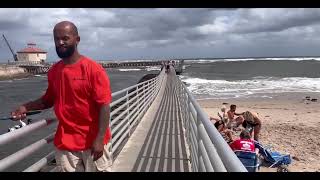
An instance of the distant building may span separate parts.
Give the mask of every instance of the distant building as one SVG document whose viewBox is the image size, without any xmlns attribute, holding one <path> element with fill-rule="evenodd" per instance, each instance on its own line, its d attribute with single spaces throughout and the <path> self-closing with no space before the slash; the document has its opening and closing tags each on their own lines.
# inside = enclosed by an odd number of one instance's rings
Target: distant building
<svg viewBox="0 0 320 180">
<path fill-rule="evenodd" d="M 42 63 L 46 61 L 47 56 L 47 52 L 39 48 L 37 48 L 35 43 L 27 43 L 28 47 L 25 48 L 17 52 L 17 55 L 18 61 L 23 62 L 29 62 Z"/>
</svg>

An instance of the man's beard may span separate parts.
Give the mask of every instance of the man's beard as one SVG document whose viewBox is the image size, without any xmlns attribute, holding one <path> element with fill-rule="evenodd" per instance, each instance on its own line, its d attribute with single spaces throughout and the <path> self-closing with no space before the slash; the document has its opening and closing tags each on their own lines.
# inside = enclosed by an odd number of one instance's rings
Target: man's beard
<svg viewBox="0 0 320 180">
<path fill-rule="evenodd" d="M 60 52 L 58 47 L 56 47 L 56 51 L 58 56 L 61 58 L 67 58 L 71 56 L 73 55 L 71 54 L 73 54 L 75 50 L 75 46 L 68 46 L 67 48 L 66 46 L 66 51 L 62 52 Z"/>
</svg>

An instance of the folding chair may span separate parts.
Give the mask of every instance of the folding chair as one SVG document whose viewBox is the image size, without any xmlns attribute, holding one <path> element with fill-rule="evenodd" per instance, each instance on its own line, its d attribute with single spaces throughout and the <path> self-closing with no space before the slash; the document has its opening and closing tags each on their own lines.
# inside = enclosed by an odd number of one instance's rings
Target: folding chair
<svg viewBox="0 0 320 180">
<path fill-rule="evenodd" d="M 255 152 L 243 151 L 235 151 L 235 153 L 242 163 L 246 168 L 248 171 L 249 172 L 255 172 L 257 171 L 259 167 L 258 158 L 257 154 Z"/>
</svg>

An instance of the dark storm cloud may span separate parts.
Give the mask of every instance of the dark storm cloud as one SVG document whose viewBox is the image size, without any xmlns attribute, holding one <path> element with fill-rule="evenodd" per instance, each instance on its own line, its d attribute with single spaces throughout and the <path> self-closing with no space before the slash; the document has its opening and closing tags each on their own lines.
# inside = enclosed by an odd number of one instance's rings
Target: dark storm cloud
<svg viewBox="0 0 320 180">
<path fill-rule="evenodd" d="M 24 23 L 23 21 L 11 21 L 8 19 L 4 20 L 0 20 L 0 31 L 15 30 L 15 29 L 20 28 L 26 25 Z"/>
<path fill-rule="evenodd" d="M 63 20 L 68 20 L 73 22 L 77 25 L 81 38 L 79 46 L 81 52 L 90 56 L 101 59 L 105 57 L 114 58 L 163 57 L 182 57 L 191 56 L 195 57 L 236 56 L 250 56 L 260 54 L 272 56 L 281 54 L 288 55 L 292 52 L 299 54 L 306 52 L 316 54 L 320 43 L 318 36 L 320 32 L 320 9 L 217 9 L 213 8 L 201 9 L 148 9 L 144 8 L 132 9 L 87 9 L 72 9 L 0 9 L 0 31 L 7 36 L 11 44 L 16 51 L 25 47 L 26 43 L 30 41 L 36 42 L 40 47 L 48 51 L 49 59 L 54 60 L 58 58 L 54 50 L 52 30 L 55 24 Z M 0 61 L 11 56 L 3 40 L 0 43 Z"/>
<path fill-rule="evenodd" d="M 320 23 L 320 9 L 265 9 L 260 11 L 265 13 L 259 15 L 256 9 L 254 12 L 250 10 L 241 10 L 238 17 L 240 21 L 236 23 L 233 32 L 238 33 L 248 33 L 271 32 L 276 32 L 285 30 L 294 27 L 298 27 L 311 25 Z"/>
</svg>

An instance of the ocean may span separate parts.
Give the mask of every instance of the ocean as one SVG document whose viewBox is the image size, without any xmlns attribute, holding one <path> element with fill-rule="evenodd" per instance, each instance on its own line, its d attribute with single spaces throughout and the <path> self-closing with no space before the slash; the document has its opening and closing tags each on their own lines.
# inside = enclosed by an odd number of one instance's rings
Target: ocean
<svg viewBox="0 0 320 180">
<path fill-rule="evenodd" d="M 180 77 L 186 84 L 191 93 L 198 99 L 219 99 L 242 98 L 273 98 L 281 93 L 293 93 L 297 92 L 306 93 L 311 93 L 320 95 L 320 58 L 263 58 L 259 59 L 226 59 L 204 60 L 186 60 L 184 64 L 184 70 Z"/>
</svg>

